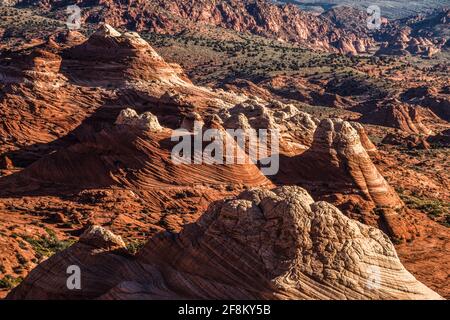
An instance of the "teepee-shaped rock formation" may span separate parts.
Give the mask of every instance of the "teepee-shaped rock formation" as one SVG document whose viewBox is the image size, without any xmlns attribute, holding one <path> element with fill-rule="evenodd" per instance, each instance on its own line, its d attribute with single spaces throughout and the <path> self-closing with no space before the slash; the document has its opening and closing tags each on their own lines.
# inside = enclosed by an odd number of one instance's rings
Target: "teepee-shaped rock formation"
<svg viewBox="0 0 450 320">
<path fill-rule="evenodd" d="M 409 237 L 410 229 L 400 216 L 405 206 L 395 191 L 386 181 L 375 166 L 362 142 L 359 132 L 362 128 L 356 129 L 351 123 L 338 119 L 325 119 L 320 122 L 314 134 L 313 142 L 310 148 L 301 155 L 285 159 L 280 165 L 280 173 L 277 177 L 277 182 L 300 185 L 306 187 L 314 196 L 330 201 L 339 206 L 351 217 L 372 225 L 380 227 L 390 234 L 400 237 Z"/>
<path fill-rule="evenodd" d="M 180 69 L 165 62 L 161 56 L 143 39 L 136 32 L 127 32 L 122 34 L 107 24 L 104 24 L 85 42 L 77 46 L 72 47 L 64 52 L 63 57 L 69 61 L 65 66 L 66 71 L 70 76 L 73 81 L 85 83 L 92 85 L 109 86 L 122 86 L 128 83 L 140 83 L 153 81 L 157 81 L 171 83 L 182 83 L 189 80 L 182 74 L 179 73 Z"/>
<path fill-rule="evenodd" d="M 387 206 L 395 208 L 403 206 L 401 201 L 379 172 L 371 160 L 361 141 L 358 131 L 353 127 L 351 123 L 338 119 L 327 119 L 321 121 L 314 134 L 314 139 L 310 148 L 304 153 L 298 157 L 298 167 L 294 168 L 297 173 L 306 180 L 328 182 L 331 188 L 338 190 L 345 190 L 356 189 L 359 194 L 364 198 L 380 206 Z M 312 170 L 305 170 L 307 166 Z"/>
<path fill-rule="evenodd" d="M 148 130 L 154 132 L 158 132 L 163 129 L 159 123 L 158 118 L 150 112 L 146 112 L 142 114 L 138 115 L 136 111 L 130 108 L 127 108 L 122 110 L 116 120 L 115 125 L 123 125 L 140 128 L 141 129 Z"/>
</svg>

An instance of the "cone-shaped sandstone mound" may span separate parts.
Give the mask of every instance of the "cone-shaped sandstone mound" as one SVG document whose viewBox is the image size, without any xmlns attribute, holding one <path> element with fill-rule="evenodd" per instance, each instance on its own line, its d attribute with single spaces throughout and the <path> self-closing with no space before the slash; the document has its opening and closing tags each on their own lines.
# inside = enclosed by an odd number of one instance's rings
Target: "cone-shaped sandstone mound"
<svg viewBox="0 0 450 320">
<path fill-rule="evenodd" d="M 282 160 L 280 166 L 280 172 L 276 179 L 276 183 L 294 184 L 306 187 L 314 196 L 330 201 L 339 206 L 351 217 L 382 228 L 387 232 L 398 237 L 409 237 L 410 228 L 402 218 L 404 204 L 393 189 L 382 176 L 372 161 L 364 145 L 373 151 L 373 145 L 362 139 L 358 133 L 362 128 L 340 119 L 326 119 L 321 121 L 315 132 L 311 147 L 300 155 Z"/>
<path fill-rule="evenodd" d="M 388 237 L 379 230 L 347 218 L 334 206 L 325 202 L 315 202 L 307 192 L 299 187 L 283 187 L 272 190 L 256 189 L 245 191 L 236 198 L 215 202 L 196 223 L 187 226 L 178 234 L 161 234 L 151 239 L 133 260 L 126 256 L 123 241 L 109 232 L 96 227 L 89 229 L 77 244 L 41 264 L 9 295 L 9 299 L 41 299 L 45 298 L 68 299 L 92 298 L 109 299 L 150 299 L 173 298 L 204 299 L 440 299 L 440 296 L 415 279 L 401 264 Z M 66 286 L 67 275 L 66 270 L 69 265 L 79 265 L 83 280 L 81 290 L 68 290 Z"/>
<path fill-rule="evenodd" d="M 62 55 L 68 62 L 63 66 L 68 74 L 70 79 L 75 82 L 87 84 L 91 86 L 117 86 L 124 85 L 128 82 L 136 82 L 163 81 L 175 83 L 180 83 L 184 81 L 190 82 L 182 73 L 180 68 L 175 69 L 173 65 L 166 63 L 150 45 L 135 32 L 128 32 L 121 34 L 109 25 L 104 24 L 85 42 L 77 46 L 72 47 L 64 51 Z M 183 77 L 183 81 L 178 77 Z"/>
<path fill-rule="evenodd" d="M 114 126 L 109 129 L 105 129 L 98 133 L 86 132 L 78 138 L 81 141 L 42 158 L 20 172 L 0 180 L 0 185 L 4 193 L 38 193 L 52 191 L 59 192 L 97 188 L 109 188 L 115 186 L 134 190 L 136 192 L 144 192 L 155 189 L 171 189 L 177 186 L 193 186 L 198 185 L 209 186 L 234 184 L 238 185 L 257 186 L 264 185 L 268 186 L 273 184 L 259 171 L 257 166 L 249 161 L 239 164 L 233 162 L 232 164 L 176 163 L 173 158 L 172 152 L 177 142 L 171 140 L 173 131 L 160 125 L 157 118 L 149 112 L 139 115 L 133 109 L 124 109 L 118 117 Z"/>
<path fill-rule="evenodd" d="M 401 207 L 402 203 L 399 198 L 381 175 L 371 160 L 367 151 L 364 147 L 358 132 L 351 123 L 338 119 L 326 119 L 321 121 L 315 132 L 311 147 L 305 152 L 294 159 L 296 164 L 289 167 L 289 172 L 295 172 L 295 176 L 285 176 L 293 182 L 302 182 L 314 184 L 318 186 L 326 184 L 330 189 L 345 193 L 353 190 L 363 198 L 380 206 Z M 374 145 L 364 143 L 372 149 Z"/>
<path fill-rule="evenodd" d="M 0 58 L 0 140 L 0 154 L 21 149 L 20 156 L 16 154 L 8 154 L 12 160 L 22 166 L 27 165 L 43 154 L 47 154 L 66 144 L 68 135 L 86 122 L 94 122 L 97 129 L 112 124 L 121 110 L 130 105 L 140 113 L 150 111 L 171 127 L 176 128 L 184 114 L 201 108 L 232 106 L 246 98 L 234 94 L 195 86 L 187 78 L 179 65 L 166 63 L 147 42 L 136 33 L 126 33 L 122 34 L 105 24 L 88 39 L 72 34 L 56 34 L 43 44 L 29 49 L 8 53 Z"/>
</svg>

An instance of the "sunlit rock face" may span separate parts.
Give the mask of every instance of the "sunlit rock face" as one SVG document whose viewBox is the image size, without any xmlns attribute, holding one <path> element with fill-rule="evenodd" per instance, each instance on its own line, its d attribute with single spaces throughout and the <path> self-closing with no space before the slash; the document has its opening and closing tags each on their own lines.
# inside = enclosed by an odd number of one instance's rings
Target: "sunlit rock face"
<svg viewBox="0 0 450 320">
<path fill-rule="evenodd" d="M 33 271 L 27 279 L 9 295 L 9 299 L 40 299 L 44 298 L 69 299 L 91 298 L 108 299 L 165 299 L 169 298 L 206 299 L 440 299 L 440 296 L 415 279 L 401 264 L 388 237 L 379 230 L 347 218 L 334 206 L 325 202 L 315 202 L 304 189 L 297 187 L 283 187 L 270 190 L 260 188 L 246 191 L 234 198 L 215 202 L 195 224 L 188 225 L 178 234 L 161 234 L 151 239 L 133 260 L 122 253 L 123 247 L 121 239 L 98 227 L 91 228 L 81 237 L 81 241 L 65 251 L 49 259 Z M 83 272 L 85 290 L 70 291 L 65 286 L 66 280 L 64 269 L 77 262 Z"/>
</svg>

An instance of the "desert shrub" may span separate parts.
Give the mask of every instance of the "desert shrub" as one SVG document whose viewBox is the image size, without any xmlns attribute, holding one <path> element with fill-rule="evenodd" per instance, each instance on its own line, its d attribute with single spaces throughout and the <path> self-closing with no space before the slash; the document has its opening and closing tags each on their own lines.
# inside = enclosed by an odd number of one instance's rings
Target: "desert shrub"
<svg viewBox="0 0 450 320">
<path fill-rule="evenodd" d="M 128 252 L 134 255 L 145 245 L 146 241 L 144 240 L 132 240 L 134 241 L 129 241 L 126 246 Z"/>
<path fill-rule="evenodd" d="M 0 288 L 3 289 L 12 289 L 15 287 L 20 284 L 20 283 L 23 279 L 21 277 L 15 278 L 10 275 L 6 275 L 3 279 L 0 279 Z"/>
<path fill-rule="evenodd" d="M 48 235 L 41 238 L 33 238 L 26 236 L 23 237 L 33 248 L 37 257 L 39 258 L 44 257 L 49 257 L 58 252 L 64 250 L 74 243 L 76 240 L 59 240 L 54 232 L 50 229 L 46 229 Z"/>
</svg>

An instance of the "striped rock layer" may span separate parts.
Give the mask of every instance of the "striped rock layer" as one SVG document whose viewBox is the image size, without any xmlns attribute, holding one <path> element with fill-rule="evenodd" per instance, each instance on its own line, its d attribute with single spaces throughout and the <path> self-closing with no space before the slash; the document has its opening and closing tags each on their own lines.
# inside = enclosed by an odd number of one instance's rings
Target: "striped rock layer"
<svg viewBox="0 0 450 320">
<path fill-rule="evenodd" d="M 27 279 L 9 294 L 8 299 L 230 299 L 440 299 L 440 296 L 415 279 L 402 265 L 389 238 L 381 231 L 348 218 L 332 205 L 325 202 L 315 202 L 305 190 L 299 187 L 282 187 L 271 190 L 261 188 L 245 191 L 235 198 L 214 202 L 196 223 L 185 226 L 179 234 L 163 233 L 151 238 L 135 257 L 127 256 L 123 242 L 106 231 L 102 231 L 95 227 L 88 230 L 77 244 L 49 259 L 32 271 Z M 81 268 L 82 290 L 67 290 L 67 267 L 75 264 Z"/>
</svg>

